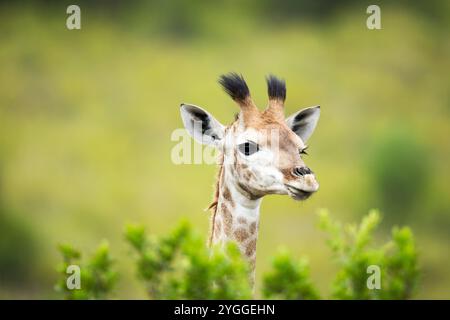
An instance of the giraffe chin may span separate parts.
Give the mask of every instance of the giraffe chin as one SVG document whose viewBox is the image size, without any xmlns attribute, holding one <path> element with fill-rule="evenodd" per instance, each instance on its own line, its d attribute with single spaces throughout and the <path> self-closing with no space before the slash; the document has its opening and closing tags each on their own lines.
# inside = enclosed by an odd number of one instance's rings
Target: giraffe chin
<svg viewBox="0 0 450 320">
<path fill-rule="evenodd" d="M 299 201 L 305 200 L 309 198 L 313 193 L 314 192 L 308 192 L 288 185 L 286 185 L 288 191 L 288 195 L 293 199 Z"/>
</svg>

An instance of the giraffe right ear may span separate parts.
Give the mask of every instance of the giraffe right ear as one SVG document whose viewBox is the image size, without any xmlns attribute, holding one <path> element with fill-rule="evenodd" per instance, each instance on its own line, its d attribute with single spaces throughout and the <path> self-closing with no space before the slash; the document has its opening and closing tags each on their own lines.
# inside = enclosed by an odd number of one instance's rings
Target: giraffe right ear
<svg viewBox="0 0 450 320">
<path fill-rule="evenodd" d="M 181 104 L 180 111 L 181 109 L 181 115 L 185 128 L 196 141 L 202 144 L 217 146 L 218 142 L 223 139 L 224 135 L 224 126 L 219 122 L 210 114 L 206 111 L 198 106 L 186 104 Z"/>
<path fill-rule="evenodd" d="M 288 127 L 290 127 L 292 131 L 298 135 L 306 144 L 306 140 L 307 141 L 314 131 L 320 116 L 320 106 L 314 106 L 316 107 L 311 107 L 303 109 L 292 115 L 285 120 Z"/>
</svg>

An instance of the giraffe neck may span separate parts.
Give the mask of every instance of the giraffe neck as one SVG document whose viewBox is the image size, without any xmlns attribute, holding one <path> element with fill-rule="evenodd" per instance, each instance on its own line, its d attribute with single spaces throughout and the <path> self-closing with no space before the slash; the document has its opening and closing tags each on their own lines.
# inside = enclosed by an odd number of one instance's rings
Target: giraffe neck
<svg viewBox="0 0 450 320">
<path fill-rule="evenodd" d="M 213 244 L 224 243 L 228 241 L 235 241 L 237 244 L 243 256 L 249 262 L 250 268 L 250 279 L 253 285 L 255 276 L 256 256 L 256 247 L 258 234 L 260 205 L 262 198 L 252 199 L 235 182 L 234 178 L 227 171 L 224 166 L 219 176 L 218 189 L 218 195 L 216 211 L 212 216 L 211 233 L 211 241 Z"/>
</svg>

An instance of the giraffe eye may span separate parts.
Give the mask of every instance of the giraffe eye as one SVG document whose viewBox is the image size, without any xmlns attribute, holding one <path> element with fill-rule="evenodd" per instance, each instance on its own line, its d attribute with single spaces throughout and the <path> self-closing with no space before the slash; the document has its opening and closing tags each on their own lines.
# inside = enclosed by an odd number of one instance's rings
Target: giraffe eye
<svg viewBox="0 0 450 320">
<path fill-rule="evenodd" d="M 238 145 L 239 151 L 243 154 L 247 156 L 251 155 L 260 150 L 258 144 L 248 141 L 250 142 L 241 143 L 243 144 Z"/>
</svg>

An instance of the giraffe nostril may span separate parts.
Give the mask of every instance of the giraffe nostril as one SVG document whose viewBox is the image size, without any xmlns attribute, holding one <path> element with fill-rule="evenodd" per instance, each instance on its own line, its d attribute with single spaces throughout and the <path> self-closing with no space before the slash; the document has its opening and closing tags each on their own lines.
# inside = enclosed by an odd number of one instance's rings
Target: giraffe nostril
<svg viewBox="0 0 450 320">
<path fill-rule="evenodd" d="M 293 174 L 296 176 L 303 176 L 308 174 L 312 174 L 312 170 L 307 167 L 295 167 L 293 170 Z"/>
</svg>

